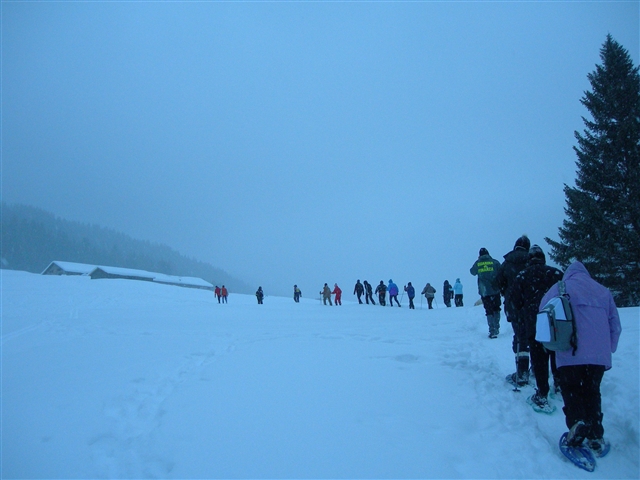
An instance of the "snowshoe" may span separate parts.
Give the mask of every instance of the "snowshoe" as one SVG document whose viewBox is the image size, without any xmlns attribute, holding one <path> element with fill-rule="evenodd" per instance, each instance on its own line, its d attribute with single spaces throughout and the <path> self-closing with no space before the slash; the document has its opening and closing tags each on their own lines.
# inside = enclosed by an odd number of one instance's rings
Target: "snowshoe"
<svg viewBox="0 0 640 480">
<path fill-rule="evenodd" d="M 559 447 L 562 453 L 573 463 L 580 468 L 592 473 L 596 466 L 596 460 L 592 452 L 589 448 L 582 446 L 569 446 L 567 443 L 567 438 L 570 432 L 565 432 L 561 437 L 559 443 Z"/>
<path fill-rule="evenodd" d="M 587 445 L 593 454 L 597 458 L 601 458 L 605 456 L 609 453 L 611 446 L 610 442 L 609 442 L 603 438 L 598 439 L 591 439 L 587 440 Z"/>
<path fill-rule="evenodd" d="M 514 386 L 522 387 L 528 385 L 528 375 L 526 376 L 522 376 L 518 377 L 517 382 L 516 379 L 517 373 L 506 375 L 505 380 L 513 386 L 516 387 Z"/>
<path fill-rule="evenodd" d="M 534 411 L 547 414 L 552 414 L 556 409 L 555 405 L 550 405 L 546 397 L 539 396 L 537 392 L 527 398 L 527 403 L 533 407 Z"/>
</svg>

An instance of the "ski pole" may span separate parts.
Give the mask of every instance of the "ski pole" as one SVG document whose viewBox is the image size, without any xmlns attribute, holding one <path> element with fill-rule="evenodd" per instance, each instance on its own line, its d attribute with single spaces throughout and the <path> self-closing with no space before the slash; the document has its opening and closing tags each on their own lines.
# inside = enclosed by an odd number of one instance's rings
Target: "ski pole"
<svg viewBox="0 0 640 480">
<path fill-rule="evenodd" d="M 515 332 L 516 340 L 516 350 L 515 361 L 516 371 L 514 375 L 514 387 L 513 391 L 515 392 L 519 392 L 518 385 L 518 362 L 519 358 L 520 344 L 518 332 L 519 332 L 519 328 L 516 328 L 514 334 Z"/>
</svg>

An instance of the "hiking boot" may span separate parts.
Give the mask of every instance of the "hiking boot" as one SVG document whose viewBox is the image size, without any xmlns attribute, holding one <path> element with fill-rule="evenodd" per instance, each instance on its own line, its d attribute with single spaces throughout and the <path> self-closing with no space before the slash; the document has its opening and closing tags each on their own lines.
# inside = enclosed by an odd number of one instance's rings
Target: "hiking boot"
<svg viewBox="0 0 640 480">
<path fill-rule="evenodd" d="M 583 443 L 586 437 L 587 427 L 583 421 L 577 421 L 571 428 L 566 438 L 567 445 L 571 447 L 580 447 Z"/>
<path fill-rule="evenodd" d="M 535 405 L 541 409 L 546 410 L 549 408 L 549 404 L 547 398 L 540 395 L 538 391 L 535 394 L 531 396 L 531 400 Z"/>
<path fill-rule="evenodd" d="M 497 338 L 497 335 L 494 333 L 490 333 L 488 336 L 488 338 L 493 339 Z"/>
<path fill-rule="evenodd" d="M 591 450 L 595 456 L 599 458 L 605 456 L 609 452 L 610 448 L 610 444 L 603 438 L 596 439 L 587 439 L 587 445 Z"/>
<path fill-rule="evenodd" d="M 528 384 L 529 382 L 529 372 L 530 371 L 526 370 L 524 371 L 519 373 L 517 378 L 518 386 L 523 386 Z"/>
<path fill-rule="evenodd" d="M 508 382 L 515 386 L 517 386 L 516 385 L 520 387 L 524 386 L 528 384 L 528 372 L 524 372 L 526 373 L 518 376 L 517 373 L 512 373 L 514 374 L 507 375 L 506 380 Z"/>
</svg>

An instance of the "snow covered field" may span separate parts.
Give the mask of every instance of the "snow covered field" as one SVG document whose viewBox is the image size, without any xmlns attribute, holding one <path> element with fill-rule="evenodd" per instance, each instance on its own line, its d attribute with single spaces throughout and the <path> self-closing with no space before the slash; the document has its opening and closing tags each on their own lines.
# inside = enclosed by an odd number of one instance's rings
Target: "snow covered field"
<svg viewBox="0 0 640 480">
<path fill-rule="evenodd" d="M 254 297 L 230 294 L 228 305 L 219 305 L 211 292 L 125 280 L 91 280 L 85 277 L 57 277 L 2 270 L 2 478 L 594 478 L 639 478 L 639 308 L 620 309 L 623 330 L 613 369 L 606 373 L 602 386 L 605 433 L 613 449 L 592 474 L 578 469 L 562 457 L 556 443 L 565 429 L 561 397 L 550 400 L 559 408 L 552 416 L 536 413 L 524 401 L 534 388 L 515 393 L 503 378 L 514 370 L 510 327 L 503 318 L 499 339 L 489 341 L 483 307 L 474 307 L 473 285 L 466 288 L 465 308 L 426 310 L 408 310 L 405 296 L 403 308 L 375 307 L 344 301 L 343 307 L 324 307 L 306 291 L 299 305 L 289 298 L 266 297 L 263 305 L 257 305 Z M 352 285 L 342 285 L 349 301 Z"/>
</svg>

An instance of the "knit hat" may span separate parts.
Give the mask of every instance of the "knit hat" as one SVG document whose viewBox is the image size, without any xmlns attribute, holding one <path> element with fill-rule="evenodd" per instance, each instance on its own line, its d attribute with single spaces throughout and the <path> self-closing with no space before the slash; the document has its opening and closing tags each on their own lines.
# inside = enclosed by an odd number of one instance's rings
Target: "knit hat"
<svg viewBox="0 0 640 480">
<path fill-rule="evenodd" d="M 529 257 L 531 260 L 535 259 L 542 260 L 544 263 L 546 260 L 545 255 L 542 249 L 538 245 L 534 244 L 529 250 Z"/>
<path fill-rule="evenodd" d="M 517 239 L 514 248 L 518 247 L 522 247 L 524 249 L 528 251 L 530 247 L 530 241 L 527 235 L 523 235 Z"/>
</svg>

